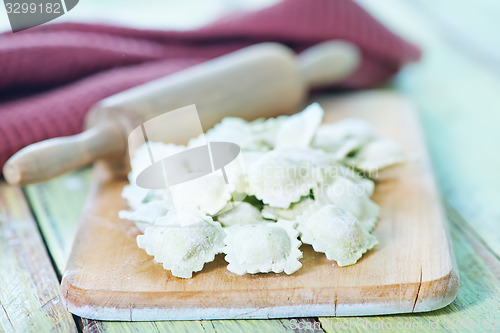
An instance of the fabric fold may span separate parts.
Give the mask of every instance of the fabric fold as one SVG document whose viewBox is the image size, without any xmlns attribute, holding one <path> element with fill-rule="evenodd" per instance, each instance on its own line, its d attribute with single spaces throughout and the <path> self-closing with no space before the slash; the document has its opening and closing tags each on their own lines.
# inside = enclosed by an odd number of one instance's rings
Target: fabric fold
<svg viewBox="0 0 500 333">
<path fill-rule="evenodd" d="M 15 152 L 28 144 L 53 137 L 76 134 L 82 130 L 84 117 L 91 106 L 106 97 L 132 87 L 175 72 L 252 44 L 269 41 L 281 42 L 299 52 L 317 43 L 332 39 L 347 40 L 357 45 L 362 51 L 362 63 L 352 76 L 330 89 L 354 89 L 372 87 L 385 82 L 406 63 L 420 59 L 420 50 L 391 32 L 354 2 L 349 0 L 286 0 L 258 11 L 235 13 L 198 29 L 186 31 L 171 31 L 143 30 L 105 25 L 74 23 L 48 24 L 13 34 L 7 33 L 0 35 L 0 95 L 4 101 L 0 103 L 0 166 Z M 8 95 L 31 89 L 47 90 L 41 93 L 8 101 Z"/>
</svg>

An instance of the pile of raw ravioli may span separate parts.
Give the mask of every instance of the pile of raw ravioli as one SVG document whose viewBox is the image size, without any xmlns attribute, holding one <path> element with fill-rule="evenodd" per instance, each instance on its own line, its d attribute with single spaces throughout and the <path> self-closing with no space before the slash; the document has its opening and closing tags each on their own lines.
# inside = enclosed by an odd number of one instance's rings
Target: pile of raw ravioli
<svg viewBox="0 0 500 333">
<path fill-rule="evenodd" d="M 205 263 L 213 261 L 217 254 L 224 252 L 228 270 L 239 275 L 271 272 L 291 274 L 300 269 L 302 253 L 299 249 L 302 243 L 310 244 L 316 252 L 321 252 L 340 266 L 354 265 L 364 254 L 378 243 L 371 233 L 379 217 L 379 207 L 370 199 L 374 190 L 374 183 L 367 175 L 402 161 L 406 158 L 399 145 L 392 141 L 381 139 L 368 122 L 357 119 L 346 119 L 330 124 L 321 125 L 324 111 L 316 102 L 298 114 L 248 122 L 239 118 L 225 118 L 202 136 L 192 139 L 187 146 L 150 142 L 149 147 L 156 156 L 169 156 L 207 142 L 225 141 L 238 144 L 241 149 L 240 156 L 225 167 L 227 183 L 221 170 L 185 183 L 160 190 L 142 189 L 134 183 L 134 170 L 141 170 L 149 161 L 146 145 L 138 149 L 131 160 L 132 170 L 129 176 L 130 184 L 124 187 L 122 194 L 132 210 L 119 212 L 120 218 L 133 221 L 142 232 L 137 238 L 137 244 L 175 276 L 189 279 L 194 272 L 201 271 Z"/>
</svg>

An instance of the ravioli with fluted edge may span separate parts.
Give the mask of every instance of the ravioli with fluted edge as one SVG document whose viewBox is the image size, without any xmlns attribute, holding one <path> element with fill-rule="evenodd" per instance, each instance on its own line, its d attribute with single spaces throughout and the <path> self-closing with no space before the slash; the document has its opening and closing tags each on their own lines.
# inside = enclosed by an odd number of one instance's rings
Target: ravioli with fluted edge
<svg viewBox="0 0 500 333">
<path fill-rule="evenodd" d="M 374 228 L 379 215 L 379 208 L 369 197 L 364 187 L 357 185 L 353 180 L 340 176 L 334 179 L 333 181 L 322 186 L 314 191 L 314 195 L 318 202 L 331 204 L 343 209 L 356 217 L 360 223 L 366 230 L 370 231 Z"/>
<path fill-rule="evenodd" d="M 134 222 L 141 233 L 137 238 L 137 245 L 174 276 L 189 279 L 219 254 L 224 254 L 228 271 L 238 275 L 263 273 L 292 274 L 302 267 L 301 244 L 310 244 L 316 252 L 324 253 L 327 259 L 340 266 L 353 265 L 368 251 L 376 246 L 377 240 L 372 234 L 380 214 L 380 208 L 371 198 L 375 189 L 375 182 L 370 178 L 372 173 L 407 160 L 407 155 L 396 142 L 380 138 L 370 124 L 360 119 L 344 119 L 335 123 L 321 125 L 324 112 L 319 104 L 315 103 L 298 114 L 249 122 L 240 118 L 225 118 L 206 133 L 193 139 L 185 146 L 156 142 L 151 142 L 138 148 L 131 158 L 132 170 L 129 175 L 129 184 L 123 188 L 122 195 L 130 209 L 120 211 L 119 217 Z M 148 148 L 158 158 L 170 156 L 191 148 L 217 141 L 234 143 L 239 146 L 241 155 L 224 167 L 224 172 L 218 170 L 198 178 L 163 189 L 150 190 L 139 187 L 133 179 L 150 164 Z"/>
<path fill-rule="evenodd" d="M 200 218 L 198 222 L 186 226 L 174 225 L 155 225 L 146 228 L 143 235 L 137 236 L 137 240 L 138 246 L 146 251 L 150 255 L 154 256 L 155 261 L 162 264 L 164 268 L 171 271 L 172 275 L 184 278 L 191 278 L 193 273 L 201 271 L 205 263 L 213 261 L 216 254 L 220 253 L 224 246 L 224 232 L 219 223 Z"/>
<path fill-rule="evenodd" d="M 218 216 L 218 221 L 225 227 L 229 227 L 235 225 L 240 225 L 257 224 L 261 223 L 266 222 L 263 218 L 260 210 L 252 205 L 246 202 L 241 202 L 239 203 L 234 203 L 234 207 L 224 212 Z"/>
<path fill-rule="evenodd" d="M 357 262 L 365 252 L 373 248 L 377 243 L 376 238 L 363 228 L 357 219 L 350 213 L 334 205 L 329 204 L 313 211 L 304 213 L 299 219 L 297 228 L 301 234 L 301 242 L 312 245 L 315 251 L 325 253 L 327 259 L 336 261 L 339 266 L 344 266 L 351 265 Z"/>
<path fill-rule="evenodd" d="M 298 270 L 302 265 L 299 260 L 302 258 L 302 253 L 299 249 L 301 243 L 297 238 L 299 233 L 286 222 L 279 221 L 275 223 L 270 222 L 261 224 L 251 225 L 235 225 L 224 230 L 226 232 L 224 253 L 226 253 L 226 261 L 229 263 L 228 270 L 238 275 L 242 275 L 246 273 L 266 273 L 270 272 L 291 274 Z"/>
</svg>

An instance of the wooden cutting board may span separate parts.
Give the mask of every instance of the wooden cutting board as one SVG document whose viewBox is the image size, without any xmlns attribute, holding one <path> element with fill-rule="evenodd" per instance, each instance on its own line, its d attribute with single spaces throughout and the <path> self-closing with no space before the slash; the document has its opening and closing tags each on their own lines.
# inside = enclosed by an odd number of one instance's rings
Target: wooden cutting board
<svg viewBox="0 0 500 333">
<path fill-rule="evenodd" d="M 378 245 L 353 266 L 339 267 L 305 244 L 300 248 L 304 252 L 303 267 L 291 276 L 276 273 L 239 276 L 227 271 L 223 254 L 190 279 L 175 278 L 136 245 L 135 239 L 139 232 L 131 222 L 119 220 L 118 211 L 127 207 L 119 195 L 126 181 L 114 181 L 100 164 L 95 165 L 93 182 L 67 268 L 62 279 L 62 290 L 66 305 L 71 312 L 81 317 L 103 320 L 124 320 L 128 321 L 157 320 L 263 318 L 371 315 L 428 311 L 448 305 L 456 296 L 459 286 L 458 273 L 439 196 L 419 120 L 412 106 L 402 97 L 392 93 L 373 92 L 318 100 L 326 110 L 325 123 L 348 117 L 359 117 L 372 123 L 383 137 L 396 140 L 416 159 L 381 174 L 374 198 L 381 207 L 381 218 L 374 232 L 379 241 Z"/>
</svg>

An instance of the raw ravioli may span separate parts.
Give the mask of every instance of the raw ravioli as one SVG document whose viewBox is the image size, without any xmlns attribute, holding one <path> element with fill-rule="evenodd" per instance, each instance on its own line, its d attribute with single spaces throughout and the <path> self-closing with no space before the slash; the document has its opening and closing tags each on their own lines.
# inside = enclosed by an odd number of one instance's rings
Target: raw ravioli
<svg viewBox="0 0 500 333">
<path fill-rule="evenodd" d="M 285 208 L 280 208 L 272 207 L 268 205 L 264 205 L 262 211 L 262 215 L 264 218 L 277 220 L 282 219 L 292 221 L 296 220 L 298 216 L 304 213 L 308 208 L 316 202 L 312 198 L 306 197 L 300 201 L 292 204 L 289 208 L 283 209 Z"/>
<path fill-rule="evenodd" d="M 310 150 L 302 150 L 284 148 L 280 149 L 276 149 L 266 153 L 248 168 L 248 193 L 256 197 L 271 206 L 281 208 L 288 208 L 291 203 L 298 202 L 301 198 L 309 194 L 311 189 L 315 188 L 321 180 L 321 173 L 319 169 L 320 164 L 326 160 L 325 154 L 320 151 Z"/>
<path fill-rule="evenodd" d="M 257 273 L 266 273 L 270 272 L 291 274 L 299 269 L 302 265 L 299 260 L 302 258 L 302 253 L 299 249 L 301 243 L 297 238 L 299 233 L 287 223 L 280 221 L 276 223 L 271 222 L 254 225 L 236 225 L 225 229 L 226 235 L 224 253 L 226 253 L 226 261 L 229 263 L 228 270 L 236 274 L 242 275 L 246 273 L 254 274 Z"/>
<path fill-rule="evenodd" d="M 212 221 L 212 218 L 206 215 L 201 215 L 198 211 L 188 210 L 170 210 L 166 215 L 159 218 L 155 220 L 154 225 L 161 226 L 159 225 L 168 226 L 188 226 L 196 224 L 202 220 Z"/>
<path fill-rule="evenodd" d="M 330 182 L 337 177 L 344 177 L 349 179 L 364 189 L 365 194 L 370 197 L 373 195 L 375 188 L 375 182 L 368 178 L 364 177 L 359 174 L 354 170 L 346 166 L 341 164 L 336 165 L 332 165 L 333 170 L 334 171 L 325 176 L 325 181 Z"/>
<path fill-rule="evenodd" d="M 123 188 L 122 197 L 126 199 L 132 210 L 119 212 L 120 217 L 132 220 L 144 234 L 137 237 L 137 244 L 175 276 L 185 278 L 202 269 L 205 263 L 214 260 L 216 253 L 225 252 L 228 270 L 239 275 L 271 272 L 291 274 L 301 268 L 302 253 L 299 249 L 302 242 L 312 245 L 315 251 L 324 252 L 329 260 L 335 260 L 340 267 L 353 264 L 368 250 L 377 244 L 376 238 L 370 234 L 379 216 L 379 208 L 371 199 L 376 184 L 366 177 L 368 173 L 406 160 L 401 147 L 392 141 L 379 139 L 371 125 L 361 119 L 344 119 L 333 124 L 321 125 L 324 112 L 316 102 L 298 114 L 248 122 L 240 118 L 225 118 L 206 133 L 190 140 L 187 146 L 150 142 L 137 149 L 131 160 L 132 171 L 129 175 L 130 184 Z M 156 160 L 211 142 L 231 142 L 240 146 L 240 154 L 223 168 L 189 181 L 160 190 L 142 189 L 135 184 L 135 177 L 151 163 L 151 154 Z M 190 166 L 180 165 L 181 171 Z"/>
<path fill-rule="evenodd" d="M 137 240 L 138 246 L 146 251 L 148 255 L 154 256 L 155 261 L 163 264 L 164 269 L 171 271 L 172 275 L 183 278 L 191 278 L 193 272 L 201 271 L 205 263 L 213 261 L 216 255 L 222 251 L 224 246 L 224 233 L 219 223 L 208 220 L 200 220 L 196 223 L 188 226 L 177 226 L 165 225 L 151 226 L 146 228 L 144 234 L 137 236 Z"/>
<path fill-rule="evenodd" d="M 203 176 L 180 184 L 169 187 L 174 205 L 177 209 L 181 210 L 186 209 L 200 212 L 203 215 L 214 215 L 224 208 L 232 196 L 230 191 L 230 187 L 226 184 L 221 169 Z"/>
<path fill-rule="evenodd" d="M 305 213 L 299 220 L 297 228 L 301 234 L 301 242 L 312 245 L 316 252 L 322 252 L 326 254 L 327 259 L 336 261 L 339 266 L 347 266 L 356 263 L 366 251 L 373 248 L 377 243 L 376 238 L 363 228 L 354 216 L 341 208 L 331 205 L 325 205 L 320 209 L 309 214 Z"/>
<path fill-rule="evenodd" d="M 240 118 L 229 117 L 225 118 L 205 133 L 194 139 L 190 140 L 187 147 L 192 147 L 206 144 L 207 141 L 212 142 L 222 141 L 236 143 L 241 149 L 258 150 L 262 149 L 259 143 L 255 142 L 254 138 L 251 134 L 252 130 L 250 123 Z"/>
<path fill-rule="evenodd" d="M 234 195 L 237 193 L 243 194 L 247 192 L 248 180 L 247 182 L 246 164 L 245 155 L 241 152 L 238 156 L 224 167 L 224 171 L 226 175 L 228 182 L 228 190 L 232 193 L 235 200 L 244 200 L 244 196 L 240 199 L 236 199 L 239 197 Z"/>
<path fill-rule="evenodd" d="M 167 189 L 161 190 L 148 189 L 142 188 L 132 183 L 124 186 L 121 195 L 127 202 L 130 207 L 134 209 L 138 209 L 141 205 L 150 201 L 161 200 L 165 199 L 168 196 L 166 195 Z"/>
<path fill-rule="evenodd" d="M 367 231 L 371 231 L 374 227 L 379 216 L 379 207 L 374 202 L 370 200 L 363 186 L 355 183 L 350 179 L 343 177 L 337 177 L 330 183 L 325 184 L 314 191 L 314 195 L 318 202 L 330 203 L 343 209 L 352 214 L 358 219 L 360 223 Z"/>
<path fill-rule="evenodd" d="M 276 133 L 288 117 L 281 116 L 276 118 L 264 119 L 263 118 L 250 122 L 245 121 L 244 119 L 232 117 L 226 117 L 219 123 L 205 133 L 205 134 L 193 139 L 188 143 L 188 147 L 192 147 L 202 145 L 207 141 L 211 142 L 222 141 L 235 143 L 240 147 L 242 151 L 268 151 L 274 146 L 275 142 Z"/>
<path fill-rule="evenodd" d="M 136 209 L 132 211 L 122 210 L 119 213 L 119 217 L 122 219 L 127 219 L 132 221 L 137 225 L 138 229 L 144 232 L 146 227 L 152 224 L 154 224 L 157 219 L 161 217 L 166 216 L 168 211 L 167 206 L 163 200 L 154 200 L 146 203 L 140 206 Z"/>
<path fill-rule="evenodd" d="M 240 225 L 257 224 L 265 222 L 260 212 L 257 208 L 250 204 L 246 202 L 238 202 L 236 203 L 232 203 L 234 207 L 226 211 L 218 216 L 218 220 L 222 225 L 223 227 L 227 227 L 235 225 Z"/>
<path fill-rule="evenodd" d="M 324 112 L 320 105 L 317 103 L 313 103 L 301 112 L 293 115 L 288 118 L 279 129 L 276 138 L 275 148 L 283 147 L 302 148 L 309 147 L 322 120 Z"/>
<path fill-rule="evenodd" d="M 400 145 L 393 141 L 389 140 L 378 140 L 370 143 L 363 147 L 353 158 L 349 159 L 349 164 L 360 170 L 368 172 L 373 172 L 403 162 L 407 159 L 405 154 Z"/>
<path fill-rule="evenodd" d="M 288 120 L 288 116 L 277 116 L 279 117 L 266 119 L 261 118 L 256 120 L 251 123 L 253 127 L 253 134 L 261 145 L 272 148 L 276 147 L 277 133 L 283 125 Z"/>
<path fill-rule="evenodd" d="M 372 126 L 368 123 L 362 120 L 352 118 L 354 119 L 345 119 L 331 124 L 327 124 L 320 126 L 316 134 L 313 144 L 314 147 L 320 148 L 326 151 L 335 153 L 336 157 L 340 159 L 345 158 L 350 153 L 357 150 L 370 141 L 376 139 L 376 134 Z"/>
</svg>

